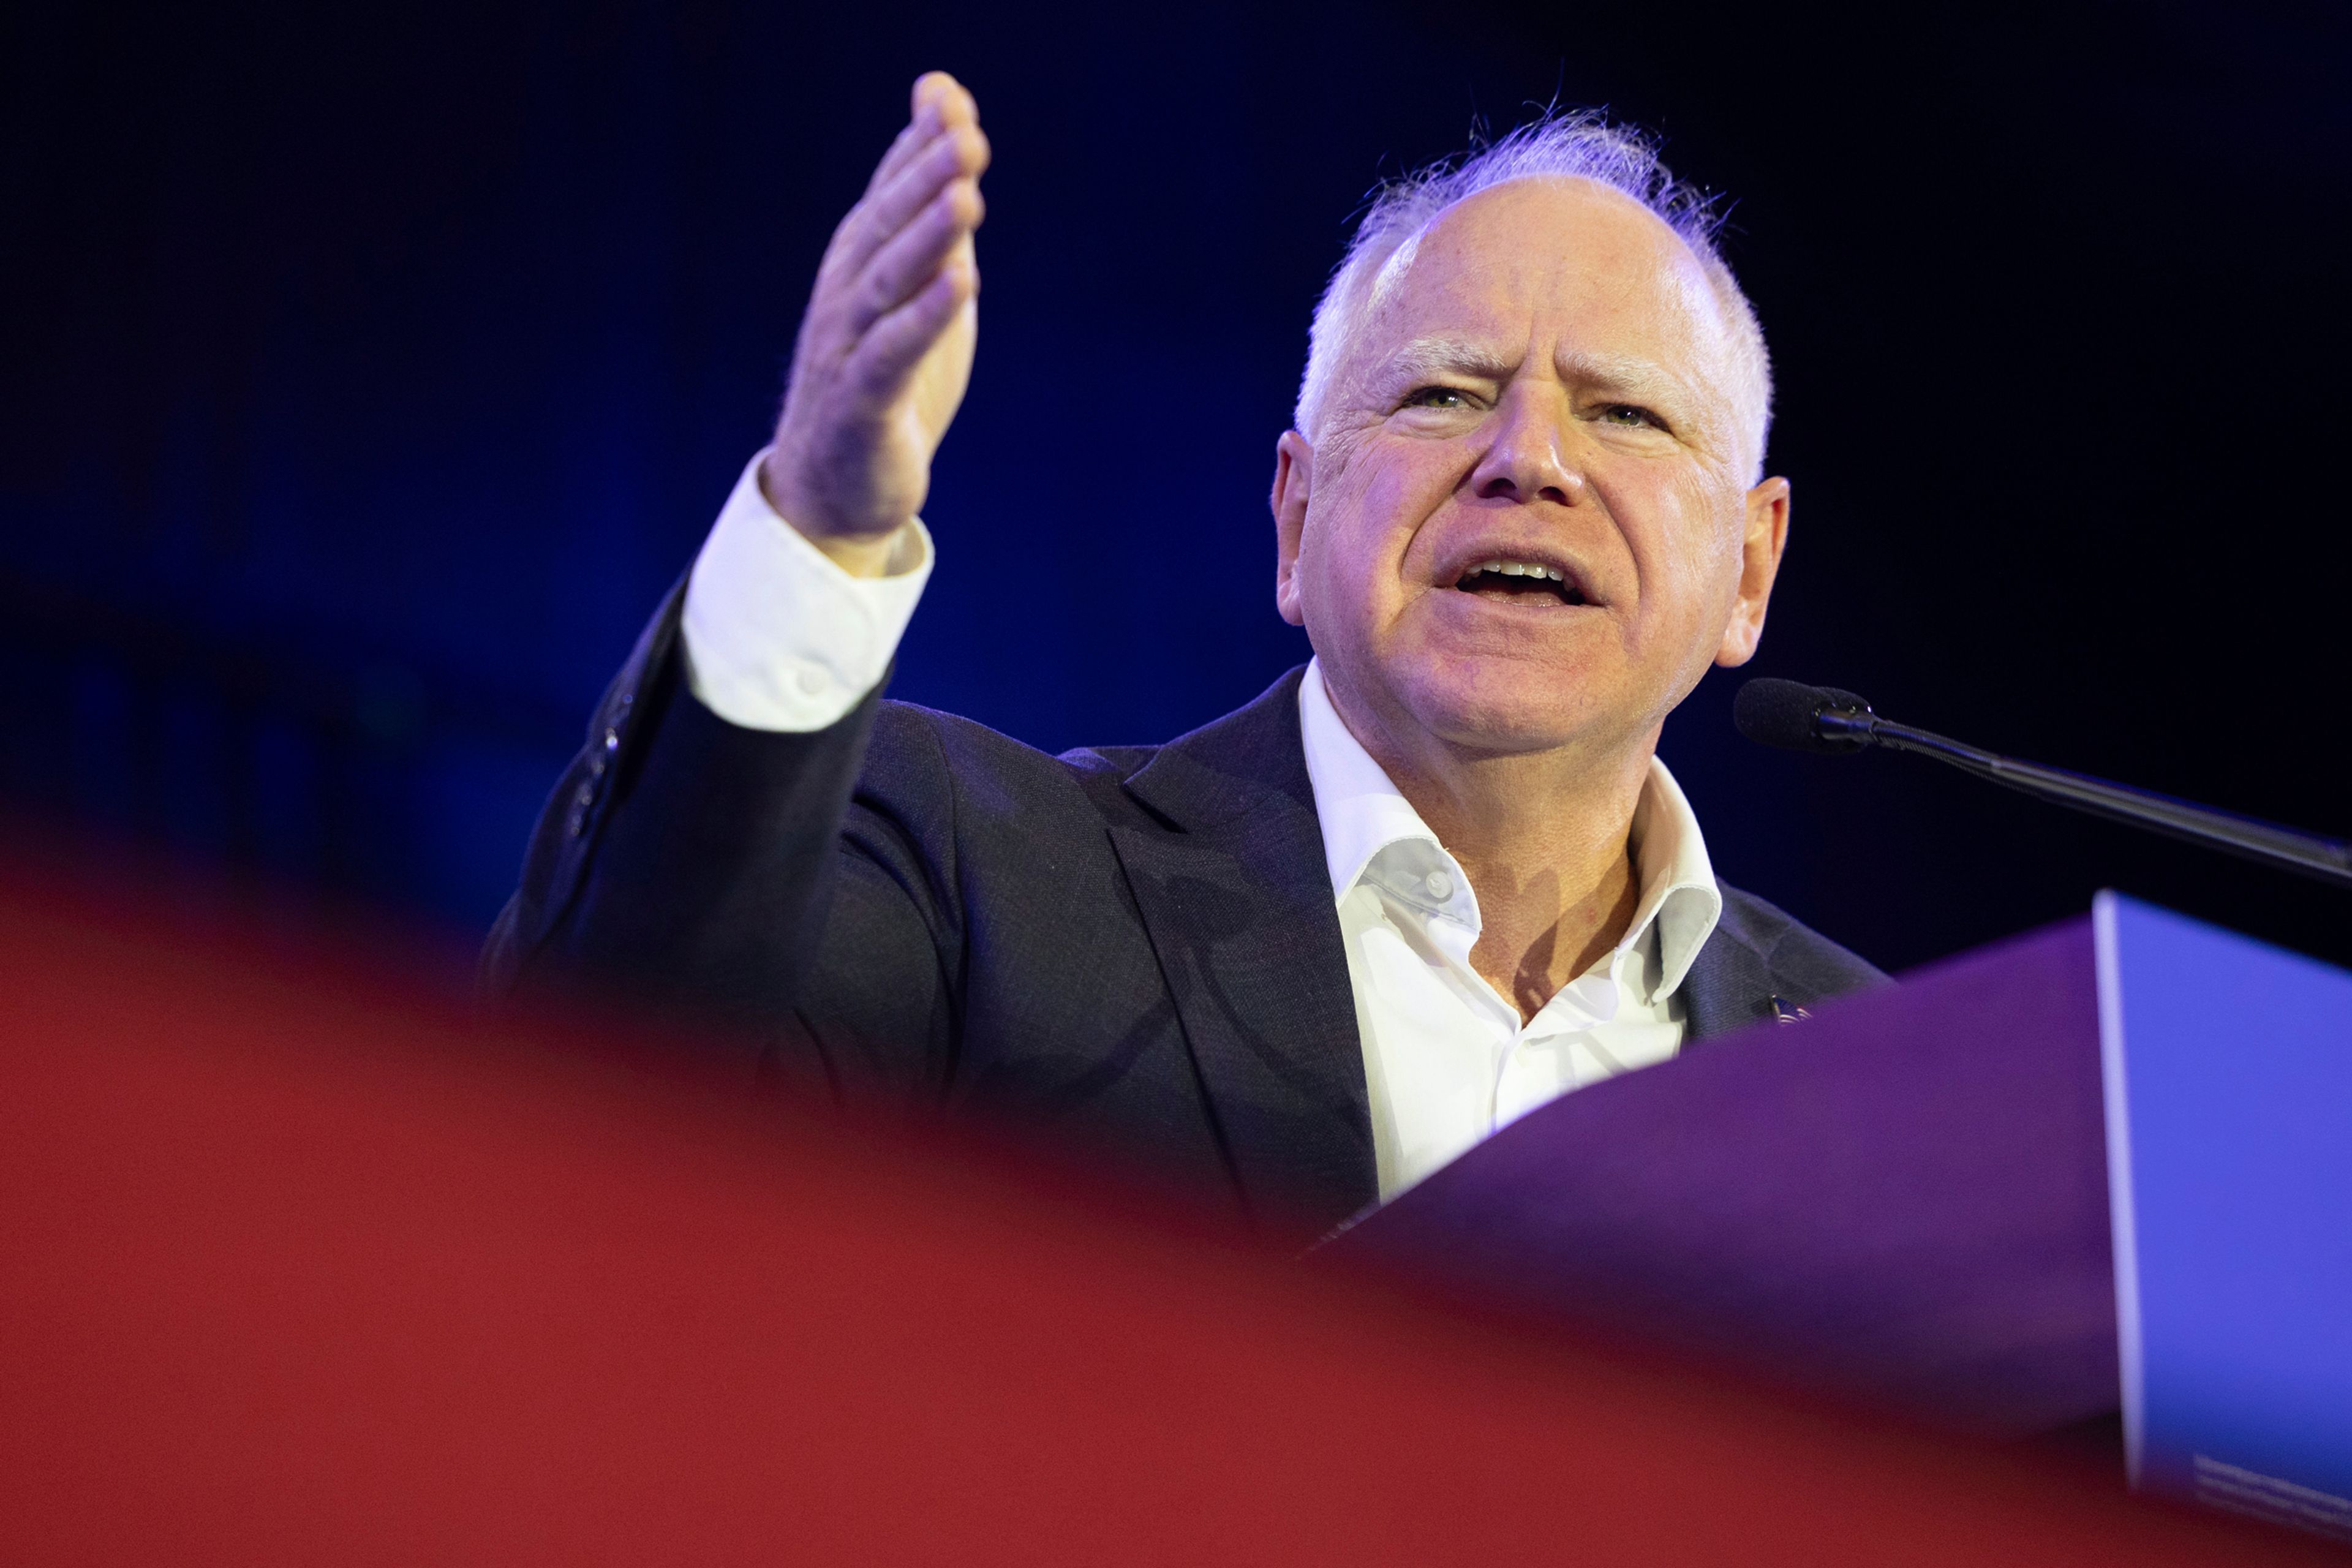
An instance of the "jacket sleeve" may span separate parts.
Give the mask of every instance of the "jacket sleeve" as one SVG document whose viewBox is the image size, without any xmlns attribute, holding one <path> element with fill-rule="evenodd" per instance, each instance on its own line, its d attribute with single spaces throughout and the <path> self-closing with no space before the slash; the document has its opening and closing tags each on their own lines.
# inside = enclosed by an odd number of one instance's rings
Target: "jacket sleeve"
<svg viewBox="0 0 2352 1568">
<path fill-rule="evenodd" d="M 906 1087 L 936 1082 L 950 1056 L 957 922 L 947 907 L 948 789 L 937 747 L 911 735 L 898 749 L 890 787 L 860 793 L 880 703 L 878 689 L 829 729 L 793 734 L 733 726 L 697 701 L 682 678 L 678 627 L 682 592 L 674 590 L 599 706 L 583 748 L 559 783 L 530 843 L 521 884 L 493 929 L 481 963 L 484 989 L 496 996 L 544 988 L 616 994 L 757 1034 L 775 1057 L 819 1068 L 841 1089 L 845 1075 Z"/>
</svg>

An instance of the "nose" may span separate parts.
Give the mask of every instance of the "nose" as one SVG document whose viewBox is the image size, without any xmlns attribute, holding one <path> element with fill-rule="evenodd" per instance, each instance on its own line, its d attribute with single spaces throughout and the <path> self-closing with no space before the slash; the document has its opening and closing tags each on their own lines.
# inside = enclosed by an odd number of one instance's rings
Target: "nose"
<svg viewBox="0 0 2352 1568">
<path fill-rule="evenodd" d="M 1540 395 L 1545 389 L 1523 385 L 1511 389 L 1496 411 L 1493 440 L 1470 475 L 1470 489 L 1478 499 L 1529 502 L 1540 500 L 1561 505 L 1575 505 L 1582 497 L 1586 480 L 1563 454 L 1561 436 L 1566 412 L 1553 406 L 1559 398 Z"/>
</svg>

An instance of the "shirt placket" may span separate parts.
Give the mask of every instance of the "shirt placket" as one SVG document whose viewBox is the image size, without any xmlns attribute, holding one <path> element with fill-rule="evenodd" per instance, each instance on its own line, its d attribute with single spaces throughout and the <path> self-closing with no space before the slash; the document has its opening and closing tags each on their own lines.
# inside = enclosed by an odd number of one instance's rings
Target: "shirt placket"
<svg viewBox="0 0 2352 1568">
<path fill-rule="evenodd" d="M 1573 1047 L 1579 1036 L 1588 1037 L 1614 1016 L 1622 1001 L 1612 956 L 1610 968 L 1601 975 L 1580 975 L 1527 1023 L 1515 1026 L 1510 1042 L 1499 1058 L 1492 1099 L 1491 1128 L 1496 1130 L 1540 1107 L 1578 1084 Z M 1555 1055 L 1548 1068 L 1536 1058 L 1535 1052 L 1547 1047 Z"/>
</svg>

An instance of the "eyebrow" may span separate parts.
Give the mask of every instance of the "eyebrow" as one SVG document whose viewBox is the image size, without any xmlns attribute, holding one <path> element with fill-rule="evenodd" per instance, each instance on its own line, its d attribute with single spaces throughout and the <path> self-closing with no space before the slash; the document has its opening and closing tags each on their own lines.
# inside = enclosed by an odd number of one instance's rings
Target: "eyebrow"
<svg viewBox="0 0 2352 1568">
<path fill-rule="evenodd" d="M 1442 372 L 1492 381 L 1507 381 L 1517 370 L 1519 362 L 1468 339 L 1441 335 L 1416 338 L 1402 345 L 1381 363 L 1380 376 L 1383 382 L 1416 381 Z M 1654 362 L 1636 356 L 1575 353 L 1561 356 L 1557 364 L 1564 378 L 1608 394 L 1660 401 L 1688 390 L 1682 381 Z"/>
<path fill-rule="evenodd" d="M 1585 384 L 1598 391 L 1645 401 L 1665 401 L 1689 391 L 1685 382 L 1654 362 L 1635 356 L 1578 353 L 1561 356 L 1558 367 L 1565 379 Z"/>
<path fill-rule="evenodd" d="M 1380 373 L 1383 380 L 1415 381 L 1444 372 L 1498 381 L 1507 379 L 1517 368 L 1516 360 L 1507 360 L 1493 351 L 1465 339 L 1442 336 L 1425 336 L 1410 341 L 1382 361 Z"/>
</svg>

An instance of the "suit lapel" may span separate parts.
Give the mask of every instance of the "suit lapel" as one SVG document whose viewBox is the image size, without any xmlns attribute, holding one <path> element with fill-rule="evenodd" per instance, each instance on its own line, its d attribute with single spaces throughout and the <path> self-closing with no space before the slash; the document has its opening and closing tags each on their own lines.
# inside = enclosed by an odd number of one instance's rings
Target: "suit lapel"
<svg viewBox="0 0 2352 1568">
<path fill-rule="evenodd" d="M 1298 1217 L 1334 1222 L 1377 1198 L 1377 1182 L 1361 1049 L 1347 963 L 1299 741 L 1294 672 L 1246 709 L 1166 746 L 1126 787 L 1167 825 L 1114 826 L 1109 832 L 1171 994 L 1223 1142 L 1245 1199 L 1260 1208 L 1315 1210 Z"/>
<path fill-rule="evenodd" d="M 1774 979 L 1762 958 L 1719 922 L 1693 961 L 1683 985 L 1687 1036 L 1693 1042 L 1727 1033 L 1769 1016 Z"/>
</svg>

